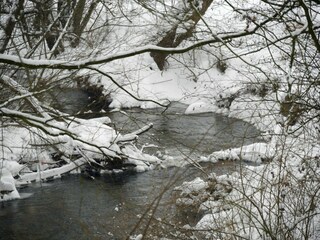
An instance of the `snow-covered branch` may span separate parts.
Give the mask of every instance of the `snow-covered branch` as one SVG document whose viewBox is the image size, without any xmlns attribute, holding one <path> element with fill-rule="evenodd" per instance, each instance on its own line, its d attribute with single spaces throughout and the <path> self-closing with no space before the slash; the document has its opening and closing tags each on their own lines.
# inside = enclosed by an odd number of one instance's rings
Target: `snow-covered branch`
<svg viewBox="0 0 320 240">
<path fill-rule="evenodd" d="M 124 136 L 119 136 L 116 140 L 117 143 L 122 142 L 132 141 L 138 138 L 138 134 L 139 135 L 147 131 L 154 126 L 153 125 L 152 123 L 149 124 L 129 134 L 123 135 Z"/>
<path fill-rule="evenodd" d="M 80 145 L 88 150 L 99 153 L 103 155 L 108 156 L 115 158 L 121 158 L 116 150 L 113 150 L 111 144 L 112 139 L 114 136 L 110 132 L 108 137 L 111 138 L 103 144 L 95 143 L 86 138 L 88 136 L 83 136 L 78 132 L 73 129 L 67 128 L 71 125 L 65 126 L 63 123 L 52 120 L 54 119 L 49 120 L 45 118 L 34 116 L 30 114 L 17 111 L 11 110 L 7 108 L 0 108 L 0 116 L 3 115 L 11 118 L 20 120 L 26 123 L 30 126 L 36 127 L 42 131 L 49 136 L 56 137 L 66 136 L 73 140 L 76 144 Z M 77 124 L 73 120 L 73 128 L 78 128 L 76 127 L 82 123 Z M 107 130 L 113 131 L 111 128 Z"/>
<path fill-rule="evenodd" d="M 224 34 L 216 35 L 219 37 L 210 38 L 205 40 L 199 41 L 186 47 L 180 48 L 169 48 L 161 47 L 153 45 L 148 45 L 141 47 L 135 48 L 131 50 L 120 52 L 116 54 L 112 54 L 106 57 L 89 58 L 85 60 L 74 61 L 54 60 L 48 60 L 44 59 L 38 60 L 24 58 L 17 56 L 4 54 L 0 54 L 0 63 L 10 64 L 22 67 L 37 69 L 41 68 L 56 69 L 62 69 L 75 70 L 84 68 L 89 66 L 101 64 L 111 62 L 116 60 L 134 56 L 150 52 L 158 52 L 171 54 L 175 54 L 184 53 L 189 51 L 195 48 L 210 44 L 215 43 L 221 42 L 221 39 L 225 41 L 249 35 L 254 33 L 259 27 L 254 28 L 246 31 L 242 31 L 235 33 L 228 34 Z"/>
</svg>

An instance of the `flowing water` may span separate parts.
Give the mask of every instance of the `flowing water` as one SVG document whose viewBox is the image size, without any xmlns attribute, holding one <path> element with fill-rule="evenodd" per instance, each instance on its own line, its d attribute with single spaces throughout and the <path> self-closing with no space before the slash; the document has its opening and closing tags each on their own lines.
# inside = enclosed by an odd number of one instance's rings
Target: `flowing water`
<svg viewBox="0 0 320 240">
<path fill-rule="evenodd" d="M 32 196 L 23 199 L 2 203 L 0 210 L 0 239 L 122 239 L 126 239 L 135 225 L 154 199 L 162 190 L 167 189 L 166 185 L 177 176 L 181 176 L 177 184 L 183 180 L 190 180 L 197 175 L 201 175 L 197 169 L 193 168 L 182 174 L 177 173 L 177 168 L 168 168 L 170 169 L 157 170 L 140 173 L 107 174 L 93 180 L 77 175 L 68 176 L 43 185 L 35 184 L 20 190 L 22 197 L 32 192 Z M 167 190 L 159 207 L 161 218 L 172 218 L 175 209 L 172 203 L 172 195 Z M 234 164 L 226 163 L 220 163 L 213 166 L 215 172 L 221 174 L 235 169 Z"/>
<path fill-rule="evenodd" d="M 259 131 L 251 125 L 240 120 L 223 116 L 219 114 L 207 113 L 188 115 L 184 114 L 187 105 L 179 103 L 172 103 L 169 109 L 163 112 L 163 109 L 154 109 L 150 110 L 136 109 L 131 109 L 124 112 L 115 112 L 108 115 L 114 123 L 113 127 L 122 133 L 128 133 L 149 123 L 154 123 L 153 128 L 139 138 L 137 144 L 141 146 L 145 146 L 152 153 L 156 152 L 163 154 L 168 154 L 177 158 L 196 158 L 203 155 L 207 155 L 215 151 L 248 144 L 257 141 L 259 135 Z"/>
<path fill-rule="evenodd" d="M 172 202 L 174 198 L 171 191 L 173 187 L 167 186 L 174 180 L 173 186 L 177 186 L 185 180 L 190 180 L 197 176 L 206 176 L 192 165 L 181 168 L 172 167 L 140 173 L 124 172 L 116 174 L 112 173 L 102 175 L 93 180 L 80 175 L 71 175 L 49 183 L 35 184 L 20 190 L 23 199 L 2 203 L 0 210 L 0 239 L 119 239 L 126 239 L 136 224 L 152 202 L 163 190 L 167 189 L 160 202 L 158 216 L 172 219 L 172 215 L 178 214 Z M 153 128 L 139 137 L 137 144 L 151 154 L 157 154 L 162 157 L 169 155 L 173 161 L 186 161 L 208 155 L 213 151 L 239 146 L 258 141 L 259 132 L 252 126 L 242 121 L 211 113 L 192 115 L 183 115 L 186 106 L 175 102 L 165 113 L 161 113 L 162 109 L 145 110 L 137 109 L 126 110 L 126 113 L 116 112 L 107 114 L 112 120 L 115 128 L 122 133 L 131 132 L 151 122 L 154 124 Z M 209 172 L 213 171 L 217 174 L 224 174 L 236 170 L 238 165 L 232 162 L 203 164 L 204 171 Z M 177 220 L 192 224 L 195 218 L 183 216 Z"/>
</svg>

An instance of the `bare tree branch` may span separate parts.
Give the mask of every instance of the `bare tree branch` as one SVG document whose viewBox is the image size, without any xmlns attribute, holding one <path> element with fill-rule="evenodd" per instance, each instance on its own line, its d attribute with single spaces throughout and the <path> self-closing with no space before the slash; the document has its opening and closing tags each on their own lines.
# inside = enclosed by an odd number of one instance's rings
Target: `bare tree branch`
<svg viewBox="0 0 320 240">
<path fill-rule="evenodd" d="M 205 40 L 197 42 L 187 47 L 181 48 L 169 48 L 161 47 L 153 45 L 147 45 L 143 47 L 139 47 L 132 50 L 122 52 L 105 57 L 96 58 L 85 60 L 74 61 L 52 60 L 37 60 L 22 58 L 12 55 L 0 54 L 0 63 L 10 64 L 15 66 L 24 67 L 32 69 L 48 68 L 49 69 L 61 69 L 76 70 L 84 68 L 88 66 L 101 64 L 111 62 L 120 59 L 126 58 L 145 53 L 152 52 L 159 52 L 171 54 L 175 54 L 184 53 L 196 48 L 209 44 L 221 42 L 221 40 L 228 41 L 238 38 L 253 34 L 259 27 L 256 27 L 250 30 L 237 33 L 216 35 L 219 37 L 217 38 L 212 38 Z"/>
<path fill-rule="evenodd" d="M 318 52 L 320 52 L 320 42 L 316 35 L 314 31 L 314 25 L 310 15 L 309 10 L 307 6 L 304 1 L 305 0 L 298 0 L 305 13 L 308 24 L 308 28 L 309 30 L 308 32 L 311 36 L 316 47 Z"/>
</svg>

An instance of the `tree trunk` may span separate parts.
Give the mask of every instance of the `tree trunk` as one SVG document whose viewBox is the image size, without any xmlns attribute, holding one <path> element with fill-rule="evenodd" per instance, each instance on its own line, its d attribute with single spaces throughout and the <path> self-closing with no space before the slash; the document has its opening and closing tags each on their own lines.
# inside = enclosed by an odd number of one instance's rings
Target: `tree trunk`
<svg viewBox="0 0 320 240">
<path fill-rule="evenodd" d="M 180 22 L 172 27 L 160 41 L 156 46 L 165 47 L 176 47 L 180 45 L 183 41 L 191 37 L 192 37 L 194 29 L 201 18 L 205 13 L 213 1 L 214 0 L 203 0 L 201 6 L 198 6 L 198 10 L 191 5 L 189 7 L 189 11 L 192 14 L 187 14 L 187 16 Z M 157 65 L 160 70 L 164 70 L 166 57 L 170 54 L 167 53 L 153 52 L 150 54 L 153 58 Z M 188 24 L 188 27 L 184 27 L 185 31 L 182 33 L 177 33 L 177 28 L 183 26 L 187 22 L 192 24 Z"/>
<path fill-rule="evenodd" d="M 4 37 L 2 38 L 0 38 L 0 54 L 3 54 L 7 48 L 7 46 L 11 38 L 12 33 L 14 29 L 18 18 L 20 13 L 23 9 L 24 4 L 24 0 L 19 0 L 18 2 L 14 1 L 13 0 L 14 3 L 10 12 L 12 12 L 8 19 L 4 25 L 3 30 L 4 28 Z M 0 7 L 2 3 L 0 3 Z"/>
<path fill-rule="evenodd" d="M 79 44 L 81 35 L 83 32 L 88 23 L 93 12 L 98 2 L 96 0 L 92 2 L 91 3 L 86 13 L 85 14 L 85 10 L 86 0 L 78 0 L 77 4 L 76 4 L 73 16 L 73 23 L 72 21 L 73 32 L 76 38 L 72 41 L 72 47 L 77 47 Z"/>
<path fill-rule="evenodd" d="M 76 4 L 76 0 L 58 0 L 58 5 L 57 3 L 58 11 L 61 15 L 60 20 L 62 27 L 63 28 L 64 28 Z"/>
</svg>

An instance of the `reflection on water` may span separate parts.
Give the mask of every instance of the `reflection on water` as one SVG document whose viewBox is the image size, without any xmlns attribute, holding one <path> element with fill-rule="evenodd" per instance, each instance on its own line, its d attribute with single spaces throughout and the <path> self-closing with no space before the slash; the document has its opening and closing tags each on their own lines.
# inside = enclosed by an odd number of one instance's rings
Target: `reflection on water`
<svg viewBox="0 0 320 240">
<path fill-rule="evenodd" d="M 173 179 L 177 180 L 174 185 L 179 185 L 183 181 L 192 179 L 203 174 L 194 167 L 190 166 L 180 169 L 176 168 L 160 169 L 143 173 L 106 174 L 94 180 L 90 180 L 79 175 L 68 176 L 45 185 L 34 184 L 27 188 L 21 190 L 22 196 L 32 193 L 32 197 L 10 202 L 4 202 L 0 210 L 0 239 L 117 239 L 125 239 L 151 203 Z M 256 141 L 259 133 L 256 129 L 244 122 L 214 114 L 184 115 L 185 105 L 175 104 L 162 115 L 160 110 L 146 110 L 136 109 L 128 110 L 126 115 L 119 112 L 106 114 L 114 121 L 114 127 L 123 133 L 131 132 L 151 122 L 154 123 L 154 128 L 141 136 L 136 144 L 142 146 L 148 143 L 158 145 L 158 148 L 150 148 L 149 152 L 153 154 L 157 151 L 171 155 L 174 160 L 185 156 L 197 158 L 201 155 L 207 155 L 213 151 L 238 146 Z M 162 218 L 172 218 L 176 214 L 171 193 L 172 186 L 164 195 L 160 203 L 157 215 Z M 223 174 L 236 170 L 236 163 L 204 164 L 205 171 Z M 187 217 L 177 216 L 178 220 L 189 224 Z M 195 219 L 190 219 L 191 225 Z"/>
<path fill-rule="evenodd" d="M 73 114 L 80 111 L 85 111 L 83 110 L 87 109 L 87 105 L 90 104 L 90 100 L 89 95 L 86 91 L 80 89 L 66 88 L 54 88 L 53 90 L 48 93 L 47 94 L 46 99 L 52 106 L 61 111 L 69 114 Z"/>
</svg>

